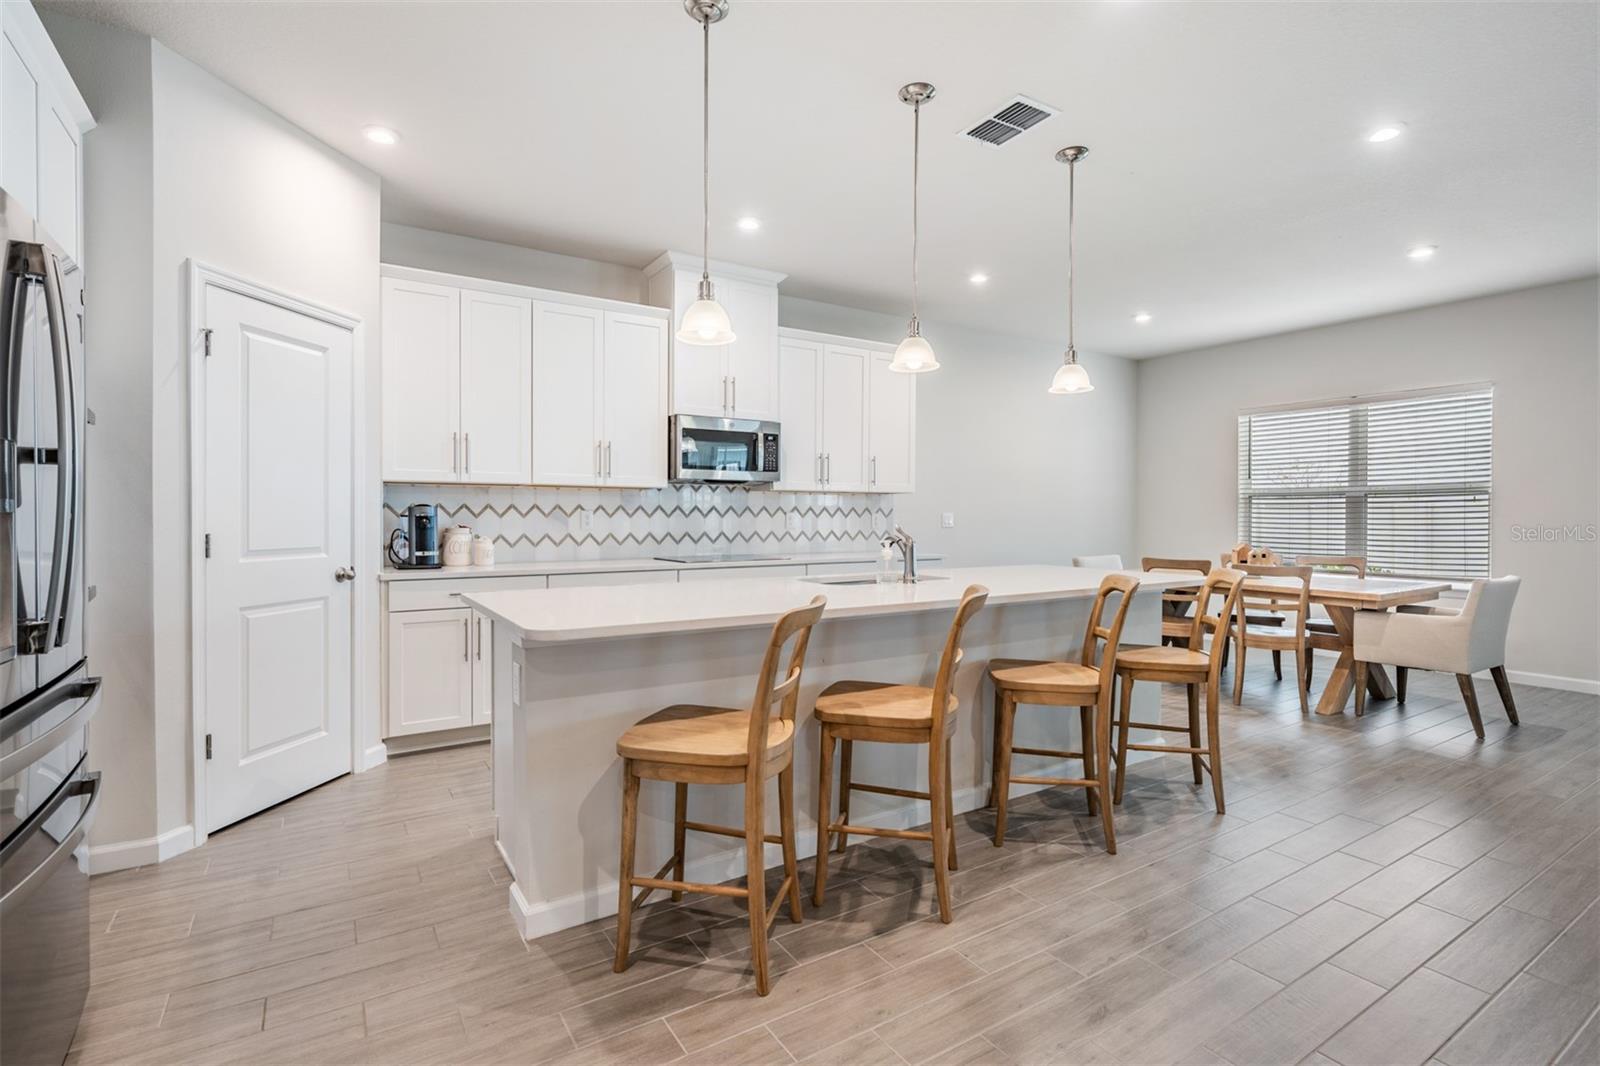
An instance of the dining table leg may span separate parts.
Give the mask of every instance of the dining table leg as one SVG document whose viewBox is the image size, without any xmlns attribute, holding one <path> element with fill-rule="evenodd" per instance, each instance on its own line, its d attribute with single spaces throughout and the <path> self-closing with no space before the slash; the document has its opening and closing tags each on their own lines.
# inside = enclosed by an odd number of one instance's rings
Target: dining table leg
<svg viewBox="0 0 1600 1066">
<path fill-rule="evenodd" d="M 1355 682 L 1355 664 L 1353 650 L 1355 609 L 1347 606 L 1325 605 L 1325 609 L 1337 632 L 1338 640 L 1338 658 L 1315 708 L 1319 715 L 1342 714 L 1352 693 Z M 1366 685 L 1370 696 L 1379 699 L 1391 699 L 1396 694 L 1392 683 L 1383 665 L 1374 663 L 1368 665 Z"/>
</svg>

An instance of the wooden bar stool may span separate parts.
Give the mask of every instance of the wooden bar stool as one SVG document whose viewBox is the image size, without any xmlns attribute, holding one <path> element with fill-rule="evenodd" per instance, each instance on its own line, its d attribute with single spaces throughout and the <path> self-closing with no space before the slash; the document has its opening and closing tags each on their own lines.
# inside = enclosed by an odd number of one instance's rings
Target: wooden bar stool
<svg viewBox="0 0 1600 1066">
<path fill-rule="evenodd" d="M 1272 650 L 1276 678 L 1282 679 L 1281 655 L 1283 651 L 1293 651 L 1295 659 L 1295 674 L 1302 713 L 1308 713 L 1308 677 L 1304 664 L 1310 653 L 1307 638 L 1307 624 L 1310 606 L 1311 566 L 1256 565 L 1242 564 L 1237 568 L 1250 577 L 1277 579 L 1271 582 L 1246 580 L 1240 598 L 1245 615 L 1244 624 L 1237 635 L 1238 659 L 1235 669 L 1233 701 L 1237 706 L 1242 699 L 1247 649 L 1253 647 Z M 1293 625 L 1258 625 L 1251 609 L 1269 612 L 1281 620 L 1285 614 L 1293 614 Z"/>
<path fill-rule="evenodd" d="M 1116 773 L 1114 803 L 1121 804 L 1127 754 L 1129 750 L 1191 755 L 1195 784 L 1202 784 L 1202 771 L 1210 774 L 1218 814 L 1225 813 L 1218 715 L 1220 676 L 1229 638 L 1245 625 L 1241 597 L 1245 576 L 1240 570 L 1226 568 L 1212 571 L 1196 597 L 1196 609 L 1186 647 L 1130 647 L 1119 652 L 1116 669 L 1123 689 L 1117 715 Z M 1131 721 L 1131 696 L 1135 681 L 1165 682 L 1186 685 L 1188 701 L 1188 726 Z M 1189 733 L 1189 745 L 1133 743 L 1129 740 L 1130 728 Z M 1206 684 L 1205 735 L 1203 743 L 1200 728 L 1199 687 Z M 1221 609 L 1215 616 L 1209 613 L 1214 598 L 1223 597 Z M 1208 630 L 1213 638 L 1208 652 L 1204 643 Z M 1240 670 L 1244 664 L 1242 653 L 1238 660 Z"/>
<path fill-rule="evenodd" d="M 1162 597 L 1163 610 L 1161 643 L 1182 646 L 1188 646 L 1192 621 L 1189 612 L 1198 594 L 1194 589 L 1174 589 L 1163 592 Z M 1162 571 L 1195 572 L 1203 576 L 1210 572 L 1212 566 L 1207 559 L 1170 559 L 1154 557 L 1143 557 L 1141 567 L 1145 572 Z"/>
<path fill-rule="evenodd" d="M 864 681 L 840 681 L 826 688 L 817 699 L 814 713 L 821 727 L 817 865 L 812 902 L 819 907 L 824 902 L 829 846 L 837 833 L 841 852 L 850 834 L 931 841 L 934 857 L 934 870 L 941 921 L 952 921 L 947 871 L 956 867 L 955 858 L 949 740 L 955 729 L 958 703 L 952 691 L 962 654 L 960 642 L 964 627 L 986 602 L 988 589 L 976 585 L 966 588 L 948 633 L 933 687 Z M 850 775 L 852 745 L 856 740 L 901 744 L 928 744 L 928 792 L 854 782 Z M 929 800 L 932 820 L 929 831 L 889 829 L 849 824 L 848 812 L 850 791 Z M 831 819 L 832 768 L 835 741 L 841 742 L 840 820 Z"/>
<path fill-rule="evenodd" d="M 1114 668 L 1126 613 L 1139 581 L 1126 575 L 1112 574 L 1102 580 L 1091 609 L 1079 662 L 992 659 L 989 674 L 995 688 L 995 720 L 994 782 L 991 800 L 996 812 L 994 846 L 1003 846 L 1009 789 L 1012 783 L 1081 786 L 1086 790 L 1090 814 L 1100 813 L 1107 853 L 1116 853 L 1111 807 L 1104 794 L 1109 784 L 1109 734 L 1115 678 Z M 1012 740 L 1015 711 L 1018 704 L 1080 708 L 1081 752 L 1014 746 Z M 1083 760 L 1084 777 L 1076 779 L 1013 775 L 1010 768 L 1013 754 Z M 1109 627 L 1100 625 L 1109 596 L 1120 592 L 1120 599 Z"/>
<path fill-rule="evenodd" d="M 794 721 L 801 673 L 811 629 L 822 615 L 826 599 L 818 595 L 809 606 L 783 614 L 772 630 L 750 710 L 694 705 L 671 705 L 627 730 L 617 743 L 618 754 L 625 760 L 617 942 L 614 970 L 620 973 L 628 966 L 632 911 L 657 890 L 669 890 L 677 900 L 685 891 L 746 898 L 757 993 L 764 996 L 769 992 L 767 935 L 783 899 L 787 895 L 793 923 L 802 921 L 795 841 L 793 766 Z M 644 779 L 675 782 L 674 854 L 653 878 L 633 875 L 640 781 Z M 692 831 L 745 839 L 748 873 L 745 887 L 684 882 L 685 832 Z M 744 825 L 738 828 L 686 821 L 687 791 L 689 784 L 744 785 Z M 785 877 L 769 912 L 765 896 L 764 843 L 782 844 Z M 765 783 L 778 776 L 780 835 L 765 833 Z M 776 682 L 782 650 L 792 640 L 793 646 L 783 681 Z M 772 704 L 781 704 L 776 718 L 772 715 Z"/>
</svg>

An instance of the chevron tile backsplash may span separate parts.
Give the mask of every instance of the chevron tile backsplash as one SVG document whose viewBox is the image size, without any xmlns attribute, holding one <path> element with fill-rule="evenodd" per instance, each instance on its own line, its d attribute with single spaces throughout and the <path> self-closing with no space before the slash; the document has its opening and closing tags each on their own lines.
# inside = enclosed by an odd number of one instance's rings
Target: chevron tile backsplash
<svg viewBox="0 0 1600 1066">
<path fill-rule="evenodd" d="M 441 527 L 463 524 L 496 542 L 496 561 L 556 561 L 650 557 L 668 551 L 764 552 L 779 549 L 818 551 L 872 550 L 894 523 L 894 495 L 850 494 L 802 494 L 719 486 L 686 486 L 640 490 L 618 489 L 386 484 L 384 488 L 385 537 L 399 525 L 399 517 L 412 503 L 434 503 L 439 507 Z"/>
</svg>

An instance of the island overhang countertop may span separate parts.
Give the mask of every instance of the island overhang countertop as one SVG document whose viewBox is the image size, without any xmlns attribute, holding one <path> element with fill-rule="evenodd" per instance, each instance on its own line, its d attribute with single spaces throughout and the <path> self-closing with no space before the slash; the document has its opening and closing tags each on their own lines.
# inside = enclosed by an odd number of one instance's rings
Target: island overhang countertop
<svg viewBox="0 0 1600 1066">
<path fill-rule="evenodd" d="M 520 644 L 544 644 L 771 625 L 780 615 L 822 594 L 828 601 L 823 620 L 953 609 L 967 586 L 975 584 L 988 588 L 990 606 L 1093 597 L 1105 575 L 1114 571 L 1053 565 L 1011 565 L 945 569 L 925 573 L 919 583 L 866 583 L 860 575 L 841 585 L 838 578 L 734 578 L 694 583 L 498 591 L 464 594 L 461 600 L 509 629 Z M 1142 593 L 1193 584 L 1182 574 L 1115 571 L 1139 577 Z"/>
</svg>

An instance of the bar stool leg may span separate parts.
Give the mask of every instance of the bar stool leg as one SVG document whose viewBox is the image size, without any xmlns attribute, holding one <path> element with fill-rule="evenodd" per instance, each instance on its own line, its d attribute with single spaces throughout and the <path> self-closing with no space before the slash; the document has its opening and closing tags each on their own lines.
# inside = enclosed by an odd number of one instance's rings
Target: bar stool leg
<svg viewBox="0 0 1600 1066">
<path fill-rule="evenodd" d="M 1225 813 L 1222 760 L 1219 730 L 1218 686 L 1213 684 L 1208 686 L 1206 704 L 1206 722 L 1207 742 L 1209 753 L 1209 769 L 1217 812 L 1220 816 Z"/>
<path fill-rule="evenodd" d="M 995 808 L 997 803 L 998 783 L 1001 779 L 1001 739 L 1004 696 L 997 686 L 994 697 L 993 724 L 993 748 L 991 788 L 986 807 Z"/>
<path fill-rule="evenodd" d="M 673 880 L 684 881 L 686 840 L 686 816 L 688 787 L 687 783 L 677 783 L 675 787 L 674 846 L 674 861 Z M 671 897 L 674 902 L 682 901 L 684 893 L 680 890 L 671 892 Z"/>
<path fill-rule="evenodd" d="M 796 849 L 795 805 L 793 761 L 778 775 L 779 784 L 780 828 L 785 875 L 789 882 L 788 897 L 792 923 L 801 924 L 802 916 Z"/>
<path fill-rule="evenodd" d="M 840 784 L 839 797 L 840 823 L 848 824 L 851 794 L 852 772 L 853 740 L 845 739 L 840 741 Z M 842 855 L 846 848 L 848 834 L 840 833 L 836 850 Z"/>
<path fill-rule="evenodd" d="M 831 838 L 828 828 L 831 824 L 832 768 L 835 740 L 828 726 L 824 724 L 821 728 L 821 741 L 819 759 L 819 770 L 816 865 L 812 898 L 814 907 L 823 905 Z"/>
<path fill-rule="evenodd" d="M 1200 695 L 1198 685 L 1191 683 L 1186 686 L 1190 747 L 1197 748 L 1201 747 L 1200 726 Z M 1203 783 L 1202 772 L 1202 763 L 1199 754 L 1191 754 L 1194 782 L 1197 786 Z"/>
<path fill-rule="evenodd" d="M 948 868 L 953 871 L 958 868 L 957 861 L 953 816 L 953 799 L 951 741 L 947 740 L 945 746 L 945 802 L 946 826 L 949 838 L 948 852 L 949 858 Z"/>
<path fill-rule="evenodd" d="M 996 774 L 994 786 L 995 810 L 995 827 L 994 846 L 1003 847 L 1006 825 L 1006 813 L 1012 752 L 1012 734 L 1016 704 L 1010 694 L 1000 694 L 997 711 L 998 721 L 995 762 Z"/>
<path fill-rule="evenodd" d="M 765 785 L 755 777 L 760 773 L 760 767 L 752 767 L 745 789 L 744 824 L 747 859 L 747 906 L 751 938 L 751 962 L 755 973 L 757 994 L 764 997 L 769 992 L 764 860 L 765 829 L 763 804 Z"/>
<path fill-rule="evenodd" d="M 1113 820 L 1113 802 L 1107 802 L 1104 792 L 1110 780 L 1110 707 L 1101 708 L 1097 705 L 1095 709 L 1095 730 L 1098 735 L 1096 770 L 1098 781 L 1097 789 L 1100 793 L 1099 806 L 1107 854 L 1116 854 L 1116 844 Z M 1131 679 L 1127 682 L 1131 687 Z"/>
<path fill-rule="evenodd" d="M 1309 671 L 1302 669 L 1302 655 L 1308 656 L 1312 653 L 1308 647 L 1303 651 L 1298 647 L 1294 649 L 1295 665 L 1295 672 L 1297 677 L 1302 713 L 1308 713 L 1309 709 L 1308 703 L 1310 676 Z"/>
<path fill-rule="evenodd" d="M 1080 707 L 1080 733 L 1083 773 L 1084 779 L 1092 779 L 1095 775 L 1095 734 L 1096 730 L 1092 707 Z M 1097 799 L 1097 789 L 1091 785 L 1085 787 L 1087 813 L 1091 816 L 1098 814 Z"/>
<path fill-rule="evenodd" d="M 1273 663 L 1276 680 L 1282 681 L 1282 654 L 1280 649 L 1274 648 L 1272 651 Z"/>
<path fill-rule="evenodd" d="M 1114 794 L 1113 803 L 1118 804 L 1122 803 L 1124 785 L 1127 750 L 1129 739 L 1131 712 L 1131 697 L 1134 681 L 1132 673 L 1123 673 L 1122 678 L 1120 712 L 1118 720 L 1118 736 Z"/>
<path fill-rule="evenodd" d="M 1235 705 L 1240 705 L 1242 701 L 1242 692 L 1244 683 L 1247 645 L 1244 639 L 1237 640 L 1239 652 L 1234 668 L 1233 701 Z"/>
<path fill-rule="evenodd" d="M 948 822 L 946 779 L 948 769 L 945 751 L 937 738 L 931 738 L 928 745 L 929 765 L 929 792 L 931 812 L 931 831 L 934 871 L 941 922 L 948 924 L 953 920 L 948 884 L 950 835 L 942 829 Z"/>
<path fill-rule="evenodd" d="M 621 852 L 619 866 L 619 897 L 617 943 L 613 972 L 621 973 L 627 968 L 630 942 L 635 843 L 640 779 L 634 775 L 630 761 L 625 760 L 623 765 L 624 783 L 621 840 Z"/>
</svg>

